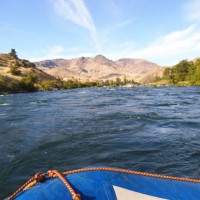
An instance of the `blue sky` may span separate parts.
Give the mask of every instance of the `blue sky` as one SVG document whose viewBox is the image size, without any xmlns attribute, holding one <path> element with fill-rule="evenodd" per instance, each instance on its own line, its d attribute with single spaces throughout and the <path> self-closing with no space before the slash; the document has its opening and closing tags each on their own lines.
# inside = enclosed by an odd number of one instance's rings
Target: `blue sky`
<svg viewBox="0 0 200 200">
<path fill-rule="evenodd" d="M 98 54 L 102 54 L 111 59 L 116 60 L 120 58 L 142 58 L 166 66 L 175 64 L 183 59 L 192 59 L 200 56 L 200 0 L 100 0 L 36 0 L 32 1 L 22 0 L 0 0 L 0 52 L 3 53 L 9 52 L 12 47 L 16 49 L 19 57 L 34 61 L 57 58 L 72 58 L 82 56 L 94 56 Z"/>
</svg>

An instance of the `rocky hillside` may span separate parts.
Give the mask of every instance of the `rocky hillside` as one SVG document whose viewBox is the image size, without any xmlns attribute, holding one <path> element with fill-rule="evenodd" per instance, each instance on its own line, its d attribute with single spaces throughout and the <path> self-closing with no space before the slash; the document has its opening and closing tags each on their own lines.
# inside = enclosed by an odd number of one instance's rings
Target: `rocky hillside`
<svg viewBox="0 0 200 200">
<path fill-rule="evenodd" d="M 54 77 L 44 72 L 36 67 L 34 63 L 32 63 L 27 60 L 19 59 L 16 57 L 9 54 L 0 54 L 0 93 L 9 92 L 22 92 L 38 90 L 42 89 L 42 85 L 43 81 L 55 81 L 58 80 Z"/>
<path fill-rule="evenodd" d="M 16 80 L 20 80 L 27 75 L 27 74 L 32 73 L 36 74 L 38 77 L 39 82 L 40 82 L 45 79 L 50 80 L 55 79 L 54 77 L 48 74 L 37 68 L 36 68 L 35 64 L 30 62 L 27 60 L 21 59 L 17 59 L 13 57 L 9 54 L 0 54 L 0 75 L 2 76 L 6 76 Z M 10 71 L 10 66 L 12 66 L 16 65 L 16 62 L 19 67 L 19 70 L 22 72 L 18 75 L 13 75 Z"/>
<path fill-rule="evenodd" d="M 162 76 L 164 68 L 157 65 L 148 61 L 140 59 L 133 59 L 127 58 L 116 61 L 112 61 L 101 55 L 97 55 L 97 56 L 93 58 L 89 57 L 83 57 L 71 59 L 65 60 L 67 59 L 59 59 L 47 60 L 35 63 L 37 67 L 47 73 L 64 79 L 68 79 L 75 78 L 83 80 L 107 80 L 116 79 L 117 77 L 121 78 L 125 77 L 128 79 L 133 79 L 138 82 L 143 82 L 147 83 L 152 81 L 155 76 Z"/>
</svg>

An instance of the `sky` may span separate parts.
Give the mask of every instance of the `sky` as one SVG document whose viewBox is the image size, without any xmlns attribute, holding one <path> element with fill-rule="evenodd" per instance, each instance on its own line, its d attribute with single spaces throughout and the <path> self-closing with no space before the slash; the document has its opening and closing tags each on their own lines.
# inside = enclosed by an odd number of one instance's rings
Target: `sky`
<svg viewBox="0 0 200 200">
<path fill-rule="evenodd" d="M 0 0 L 0 53 L 8 53 L 13 47 L 17 51 L 18 57 L 32 61 L 38 61 L 47 59 L 62 58 L 71 58 L 83 56 L 88 56 L 92 57 L 101 54 L 112 60 L 117 60 L 121 58 L 138 58 L 145 59 L 163 66 L 168 66 L 173 65 L 184 59 L 192 59 L 200 56 L 200 0 L 36 0 L 32 1 L 22 0 Z"/>
</svg>

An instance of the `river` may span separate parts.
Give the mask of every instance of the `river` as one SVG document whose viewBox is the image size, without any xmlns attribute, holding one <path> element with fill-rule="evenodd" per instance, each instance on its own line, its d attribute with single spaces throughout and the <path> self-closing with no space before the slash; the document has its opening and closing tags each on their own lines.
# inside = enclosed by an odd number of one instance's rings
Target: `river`
<svg viewBox="0 0 200 200">
<path fill-rule="evenodd" d="M 0 198 L 4 198 L 13 192 L 33 175 L 37 172 L 45 172 L 50 169 L 55 169 L 62 171 L 90 166 L 108 166 L 136 170 L 146 172 L 178 176 L 196 178 L 200 178 L 200 87 L 173 87 L 153 88 L 149 87 L 119 88 L 99 88 L 79 89 L 45 92 L 3 95 L 0 96 Z"/>
</svg>

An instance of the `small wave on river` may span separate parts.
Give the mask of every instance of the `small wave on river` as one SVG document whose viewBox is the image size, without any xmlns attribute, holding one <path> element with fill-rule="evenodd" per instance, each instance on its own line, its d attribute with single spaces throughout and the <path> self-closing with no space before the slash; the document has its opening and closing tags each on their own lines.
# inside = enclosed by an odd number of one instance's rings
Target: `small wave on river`
<svg viewBox="0 0 200 200">
<path fill-rule="evenodd" d="M 49 169 L 56 169 L 63 171 L 90 166 L 107 166 L 137 170 L 146 172 L 178 176 L 196 178 L 200 178 L 200 166 L 199 162 L 200 150 L 200 87 L 183 87 L 179 88 L 175 87 L 157 88 L 144 87 L 128 88 L 104 88 L 77 89 L 69 90 L 8 95 L 0 96 L 0 193 L 4 198 L 11 193 L 34 174 L 40 171 L 45 172 Z"/>
</svg>

